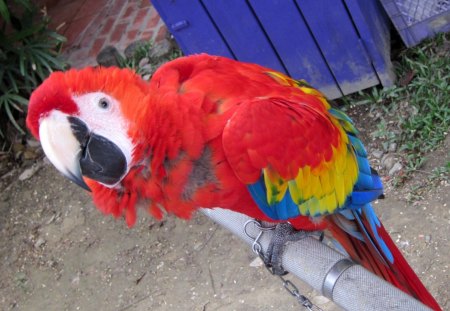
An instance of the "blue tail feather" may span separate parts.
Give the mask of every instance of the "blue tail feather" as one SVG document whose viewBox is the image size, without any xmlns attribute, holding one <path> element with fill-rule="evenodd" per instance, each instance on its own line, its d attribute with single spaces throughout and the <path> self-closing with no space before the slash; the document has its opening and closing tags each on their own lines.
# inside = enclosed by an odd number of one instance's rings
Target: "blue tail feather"
<svg viewBox="0 0 450 311">
<path fill-rule="evenodd" d="M 394 260 L 393 254 L 392 253 L 382 238 L 379 236 L 377 228 L 381 226 L 381 224 L 372 207 L 371 204 L 367 204 L 363 207 L 362 211 L 370 225 L 373 235 L 371 235 L 375 238 L 376 242 L 383 253 L 384 257 L 392 264 Z"/>
</svg>

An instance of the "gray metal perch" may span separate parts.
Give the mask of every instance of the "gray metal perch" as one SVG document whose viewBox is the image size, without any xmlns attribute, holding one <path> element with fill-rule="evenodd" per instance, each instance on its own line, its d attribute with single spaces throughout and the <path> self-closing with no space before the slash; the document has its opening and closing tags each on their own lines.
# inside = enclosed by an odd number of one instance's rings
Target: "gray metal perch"
<svg viewBox="0 0 450 311">
<path fill-rule="evenodd" d="M 289 243 L 286 247 L 282 262 L 284 268 L 318 291 L 332 300 L 341 307 L 347 310 L 363 311 L 388 310 L 408 311 L 415 310 L 431 310 L 420 302 L 396 288 L 359 265 L 350 263 L 346 257 L 324 244 L 313 238 L 309 237 L 294 243 Z M 252 246 L 253 240 L 244 233 L 244 225 L 250 218 L 244 215 L 220 208 L 214 209 L 201 209 L 204 214 L 236 235 Z M 273 232 L 265 231 L 259 241 L 265 252 Z M 246 230 L 253 230 L 255 238 L 259 233 L 258 228 L 254 226 Z"/>
</svg>

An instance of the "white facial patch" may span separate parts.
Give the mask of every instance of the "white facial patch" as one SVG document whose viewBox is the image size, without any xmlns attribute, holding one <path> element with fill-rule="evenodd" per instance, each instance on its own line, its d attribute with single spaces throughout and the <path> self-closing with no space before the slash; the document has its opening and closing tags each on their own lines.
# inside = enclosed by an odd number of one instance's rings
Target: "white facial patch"
<svg viewBox="0 0 450 311">
<path fill-rule="evenodd" d="M 93 132 L 106 138 L 118 146 L 124 154 L 129 168 L 132 159 L 133 145 L 128 135 L 128 122 L 123 116 L 120 107 L 120 103 L 112 97 L 102 92 L 94 92 L 72 97 L 79 109 L 80 113 L 78 117 L 85 122 L 91 132 Z"/>
</svg>

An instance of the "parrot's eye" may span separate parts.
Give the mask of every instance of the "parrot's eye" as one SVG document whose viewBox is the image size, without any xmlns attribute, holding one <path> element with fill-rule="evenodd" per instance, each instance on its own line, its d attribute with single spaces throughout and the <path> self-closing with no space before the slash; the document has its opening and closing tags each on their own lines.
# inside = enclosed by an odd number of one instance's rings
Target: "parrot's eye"
<svg viewBox="0 0 450 311">
<path fill-rule="evenodd" d="M 98 106 L 101 108 L 106 110 L 107 109 L 110 107 L 110 104 L 106 98 L 101 98 L 99 101 Z"/>
</svg>

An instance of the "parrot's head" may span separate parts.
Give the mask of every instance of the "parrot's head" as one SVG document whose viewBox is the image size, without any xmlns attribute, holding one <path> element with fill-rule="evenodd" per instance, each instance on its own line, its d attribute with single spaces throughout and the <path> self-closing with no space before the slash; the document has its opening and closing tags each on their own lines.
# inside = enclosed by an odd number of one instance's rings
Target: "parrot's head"
<svg viewBox="0 0 450 311">
<path fill-rule="evenodd" d="M 145 108 L 142 104 L 148 91 L 148 85 L 140 77 L 130 70 L 114 68 L 87 68 L 80 70 L 70 70 L 66 72 L 55 72 L 34 91 L 30 98 L 27 119 L 27 125 L 33 135 L 40 140 L 45 154 L 55 167 L 64 175 L 83 188 L 89 190 L 87 183 L 94 181 L 110 188 L 116 187 L 128 172 L 132 165 L 139 129 L 134 125 L 139 113 L 144 113 Z"/>
</svg>

